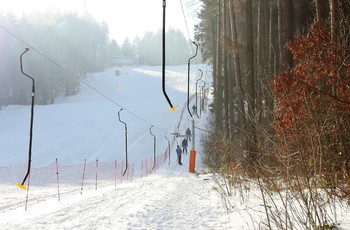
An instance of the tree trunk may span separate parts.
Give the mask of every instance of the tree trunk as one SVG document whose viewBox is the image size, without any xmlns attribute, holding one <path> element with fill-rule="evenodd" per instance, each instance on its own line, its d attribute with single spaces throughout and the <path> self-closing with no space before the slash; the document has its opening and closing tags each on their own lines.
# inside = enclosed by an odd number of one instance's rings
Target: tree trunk
<svg viewBox="0 0 350 230">
<path fill-rule="evenodd" d="M 322 7 L 321 0 L 315 0 L 316 15 L 316 19 L 317 23 L 323 23 L 322 14 Z"/>
<path fill-rule="evenodd" d="M 217 27 L 217 42 L 216 46 L 217 52 L 216 75 L 215 79 L 216 89 L 216 93 L 215 97 L 216 97 L 215 109 L 216 127 L 218 131 L 222 131 L 222 47 L 222 31 L 221 27 L 222 25 L 221 21 L 222 14 L 221 16 L 222 10 L 221 4 L 220 3 L 218 8 Z"/>
<path fill-rule="evenodd" d="M 236 101 L 234 92 L 235 92 L 236 87 L 235 84 L 234 75 L 235 77 L 234 70 L 234 66 L 232 53 L 230 51 L 229 57 L 229 61 L 227 62 L 231 65 L 228 66 L 228 88 L 229 110 L 229 114 L 230 134 L 230 139 L 233 140 L 236 138 L 235 133 L 235 129 L 233 125 L 234 125 L 236 121 L 235 114 L 235 101 Z"/>
<path fill-rule="evenodd" d="M 287 46 L 287 42 L 293 39 L 293 30 L 294 26 L 293 19 L 293 7 L 292 0 L 278 0 L 278 6 L 279 12 L 278 16 L 279 36 L 279 42 L 280 48 L 279 46 L 280 54 L 280 59 L 279 63 L 280 65 L 279 72 L 287 70 L 292 67 L 293 60 L 292 59 L 292 55 L 290 51 L 288 50 Z"/>
<path fill-rule="evenodd" d="M 257 45 L 256 58 L 257 68 L 256 81 L 257 97 L 256 112 L 258 113 L 259 121 L 262 117 L 263 113 L 262 106 L 262 102 L 264 99 L 262 91 L 263 91 L 264 77 L 264 63 L 266 59 L 264 56 L 266 52 L 265 51 L 265 36 L 264 23 L 265 25 L 264 16 L 264 2 L 265 1 L 262 0 L 258 1 L 258 8 L 257 16 L 258 14 L 257 23 Z"/>
<path fill-rule="evenodd" d="M 235 73 L 236 89 L 237 111 L 238 116 L 237 118 L 238 128 L 237 135 L 238 133 L 238 138 L 240 142 L 239 146 L 243 149 L 246 144 L 245 136 L 246 132 L 246 124 L 244 104 L 243 97 L 243 89 L 240 65 L 240 60 L 238 46 L 235 13 L 233 2 L 233 0 L 229 0 L 229 11 L 230 19 L 231 33 L 233 64 Z"/>
<path fill-rule="evenodd" d="M 315 17 L 316 22 L 322 25 L 325 25 L 328 19 L 329 13 L 330 7 L 329 9 L 330 3 L 329 5 L 329 0 L 315 0 L 315 11 L 316 19 Z"/>
<path fill-rule="evenodd" d="M 269 64 L 269 59 L 268 52 L 269 48 L 268 44 L 269 44 L 268 28 L 269 24 L 268 9 L 268 0 L 259 0 L 258 3 L 258 19 L 257 26 L 258 24 L 257 35 L 257 50 L 256 54 L 257 60 L 257 79 L 256 83 L 257 89 L 257 102 L 256 106 L 257 118 L 257 124 L 259 124 L 257 131 L 257 137 L 258 145 L 261 146 L 261 144 L 266 143 L 265 139 L 269 138 L 267 134 L 270 133 L 270 129 L 271 125 L 267 110 L 268 100 L 272 100 L 271 95 L 270 78 L 270 71 L 268 70 Z M 269 108 L 271 112 L 273 108 Z"/>
<path fill-rule="evenodd" d="M 337 14 L 338 4 L 338 0 L 329 0 L 330 15 L 330 19 L 331 35 L 332 40 L 333 42 L 336 35 L 337 37 Z"/>
<path fill-rule="evenodd" d="M 213 37 L 212 42 L 212 50 L 213 56 L 212 54 L 213 59 L 212 61 L 213 67 L 213 71 L 212 75 L 213 79 L 213 86 L 214 104 L 214 115 L 216 111 L 216 109 L 215 104 L 217 103 L 217 99 L 216 97 L 217 93 L 216 80 L 217 66 L 216 68 L 217 62 L 217 52 L 216 45 L 217 43 L 216 28 L 217 23 L 216 25 L 217 16 L 212 16 L 211 20 L 212 36 Z"/>
<path fill-rule="evenodd" d="M 247 28 L 246 32 L 247 46 L 247 65 L 248 71 L 247 78 L 248 110 L 248 126 L 249 144 L 248 149 L 250 153 L 249 157 L 252 161 L 255 157 L 254 155 L 256 151 L 256 143 L 255 110 L 256 97 L 255 92 L 255 79 L 254 56 L 253 34 L 252 9 L 252 4 L 251 0 L 246 0 L 246 18 Z"/>
<path fill-rule="evenodd" d="M 279 51 L 279 47 L 276 43 L 275 40 L 276 42 L 275 36 L 277 33 L 275 24 L 273 22 L 278 19 L 277 18 L 276 10 L 274 7 L 270 6 L 269 19 L 269 73 L 271 76 L 275 76 L 277 74 L 278 70 Z"/>
<path fill-rule="evenodd" d="M 223 49 L 224 55 L 223 53 L 224 61 L 224 125 L 226 138 L 229 139 L 230 135 L 229 116 L 229 90 L 228 86 L 229 86 L 228 80 L 229 76 L 228 71 L 228 52 L 227 46 L 228 48 L 227 29 L 227 1 L 229 0 L 223 0 L 224 7 L 223 30 Z"/>
<path fill-rule="evenodd" d="M 308 2 L 309 1 L 301 0 L 293 0 L 294 10 L 294 23 L 295 25 L 294 30 L 298 32 L 298 34 L 304 34 L 309 31 L 308 30 L 309 27 L 312 22 L 313 13 L 312 13 L 310 5 Z"/>
</svg>

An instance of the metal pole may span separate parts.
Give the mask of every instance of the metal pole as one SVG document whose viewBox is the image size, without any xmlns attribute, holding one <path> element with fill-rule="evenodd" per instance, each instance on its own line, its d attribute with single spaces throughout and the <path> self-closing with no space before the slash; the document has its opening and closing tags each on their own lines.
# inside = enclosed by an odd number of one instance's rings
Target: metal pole
<svg viewBox="0 0 350 230">
<path fill-rule="evenodd" d="M 156 165 L 156 136 L 152 133 L 152 129 L 153 125 L 152 125 L 149 130 L 150 130 L 150 134 L 153 136 L 154 140 L 154 165 L 152 169 L 152 170 L 155 169 Z"/>
<path fill-rule="evenodd" d="M 205 92 L 205 83 L 206 85 L 205 81 L 202 80 L 203 86 L 202 84 L 201 90 L 200 105 L 200 118 L 201 116 L 202 109 L 204 112 L 204 101 L 205 97 L 204 92 L 205 94 L 204 90 Z M 203 109 L 202 107 L 203 105 Z"/>
<path fill-rule="evenodd" d="M 57 189 L 58 193 L 58 201 L 60 201 L 60 197 L 59 182 L 59 173 L 58 169 L 59 171 L 58 166 L 58 161 L 56 157 L 56 175 L 57 187 L 58 191 Z"/>
<path fill-rule="evenodd" d="M 196 120 L 192 119 L 192 150 L 195 150 L 195 121 Z"/>
<path fill-rule="evenodd" d="M 189 104 L 189 93 L 190 89 L 189 91 L 190 81 L 190 63 L 191 59 L 192 59 L 197 56 L 198 49 L 198 45 L 194 42 L 192 42 L 195 46 L 196 44 L 196 51 L 195 55 L 189 58 L 188 63 L 188 80 L 187 95 L 187 108 L 189 113 L 192 119 L 192 115 L 190 111 Z"/>
<path fill-rule="evenodd" d="M 85 177 L 86 163 L 86 158 L 84 161 L 83 173 L 82 180 L 81 190 L 80 194 L 82 194 L 83 190 L 84 181 Z"/>
<path fill-rule="evenodd" d="M 128 155 L 127 140 L 127 124 L 125 122 L 121 121 L 120 117 L 120 113 L 123 109 L 122 107 L 118 113 L 118 118 L 120 122 L 124 124 L 125 130 L 125 144 L 126 160 L 126 168 L 123 174 L 123 177 L 127 171 L 128 167 Z"/>
<path fill-rule="evenodd" d="M 198 70 L 202 73 L 201 74 L 200 78 L 196 81 L 196 94 L 195 92 L 196 98 L 196 114 L 199 119 L 198 113 L 197 98 L 197 87 L 198 81 L 200 81 L 202 79 L 203 73 L 201 69 Z"/>
<path fill-rule="evenodd" d="M 25 73 L 23 70 L 22 58 L 24 54 L 28 51 L 29 51 L 29 48 L 26 48 L 24 52 L 20 55 L 20 66 L 22 74 L 26 76 L 32 80 L 32 88 L 31 111 L 30 130 L 29 148 L 28 159 L 28 165 L 27 172 L 21 184 L 17 183 L 17 187 L 22 188 L 20 189 L 26 190 L 26 188 L 24 185 L 24 184 L 28 177 L 30 173 L 31 167 L 32 148 L 33 129 L 34 110 L 35 89 L 35 82 L 34 78 Z"/>
<path fill-rule="evenodd" d="M 166 135 L 165 134 L 165 138 L 168 142 L 168 156 L 169 160 L 168 165 L 170 165 L 170 142 Z"/>
<path fill-rule="evenodd" d="M 192 120 L 192 150 L 190 152 L 189 170 L 189 172 L 194 173 L 195 173 L 196 156 L 195 143 L 195 121 L 193 117 Z"/>
<path fill-rule="evenodd" d="M 98 178 L 98 157 L 96 160 L 95 169 L 96 173 L 95 182 L 95 190 L 97 190 L 97 186 L 98 182 L 97 184 Z"/>
</svg>

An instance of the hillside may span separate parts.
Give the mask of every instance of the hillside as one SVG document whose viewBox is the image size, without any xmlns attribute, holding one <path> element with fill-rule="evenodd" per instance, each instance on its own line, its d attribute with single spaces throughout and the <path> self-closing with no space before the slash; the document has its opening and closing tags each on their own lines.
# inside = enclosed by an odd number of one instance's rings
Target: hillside
<svg viewBox="0 0 350 230">
<path fill-rule="evenodd" d="M 61 98 L 51 105 L 35 107 L 33 150 L 33 174 L 40 174 L 40 182 L 35 181 L 38 177 L 33 176 L 32 183 L 38 183 L 29 188 L 28 195 L 27 212 L 25 209 L 27 193 L 15 187 L 14 183 L 20 182 L 26 170 L 29 115 L 30 106 L 10 106 L 0 111 L 0 135 L 2 142 L 0 149 L 1 156 L 0 181 L 10 178 L 15 178 L 10 182 L 2 183 L 0 190 L 3 195 L 0 201 L 0 228 L 23 229 L 49 229 L 64 228 L 95 229 L 167 229 L 229 229 L 230 222 L 222 206 L 209 176 L 201 176 L 188 173 L 188 155 L 183 155 L 183 165 L 179 166 L 176 161 L 174 145 L 181 142 L 181 138 L 175 139 L 171 133 L 177 131 L 183 134 L 191 122 L 184 106 L 187 99 L 187 66 L 168 67 L 167 76 L 167 91 L 174 104 L 181 107 L 170 113 L 166 112 L 168 105 L 162 94 L 160 67 L 119 68 L 120 76 L 114 74 L 116 67 L 101 73 L 91 74 L 82 86 L 79 94 L 68 98 Z M 124 127 L 118 120 L 117 112 L 122 108 L 121 119 L 128 124 L 128 150 L 129 162 L 136 164 L 132 180 L 124 178 L 114 184 L 113 179 L 98 182 L 98 188 L 88 177 L 84 184 L 84 191 L 80 186 L 81 170 L 78 177 L 71 176 L 68 182 L 64 184 L 63 172 L 59 174 L 60 178 L 59 188 L 47 173 L 47 168 L 54 167 L 54 160 L 58 158 L 60 170 L 69 168 L 80 168 L 85 159 L 92 166 L 98 157 L 102 168 L 102 162 L 124 161 L 125 155 Z M 156 154 L 164 153 L 168 145 L 165 135 L 173 142 L 170 159 L 147 177 L 140 178 L 140 161 L 153 157 L 153 138 L 149 132 L 151 126 L 157 138 Z M 205 127 L 205 112 L 197 123 L 197 127 Z M 198 149 L 197 162 L 197 171 L 202 170 L 200 159 L 200 149 Z M 190 78 L 194 78 L 195 67 Z M 14 175 L 4 175 L 10 171 Z M 109 98 L 101 96 L 96 90 Z"/>
</svg>

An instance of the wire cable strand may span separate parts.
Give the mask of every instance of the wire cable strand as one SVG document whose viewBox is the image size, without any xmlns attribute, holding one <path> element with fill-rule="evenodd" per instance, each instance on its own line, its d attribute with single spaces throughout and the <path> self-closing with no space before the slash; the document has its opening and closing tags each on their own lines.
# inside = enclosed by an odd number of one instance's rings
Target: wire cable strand
<svg viewBox="0 0 350 230">
<path fill-rule="evenodd" d="M 182 0 L 180 0 L 180 3 L 181 7 L 184 20 L 186 26 L 187 34 L 189 40 L 190 46 L 191 44 L 191 49 L 193 53 L 195 52 L 192 45 L 193 41 L 192 42 L 191 37 L 189 31 L 188 23 L 187 21 L 185 12 Z M 199 70 L 198 64 L 197 57 L 193 58 L 195 59 L 195 63 L 196 63 L 197 70 Z"/>
<path fill-rule="evenodd" d="M 166 130 L 158 126 L 153 124 L 135 113 L 121 105 L 121 104 L 109 97 L 85 81 L 81 79 L 72 73 L 64 67 L 43 53 L 38 50 L 23 39 L 18 36 L 6 28 L 1 25 L 0 24 L 0 28 L 24 44 L 30 49 L 34 51 L 38 54 L 46 59 L 50 62 L 55 65 L 69 76 L 77 80 L 82 83 L 95 92 L 113 104 L 123 109 L 138 119 L 164 132 L 164 133 L 168 132 Z"/>
</svg>

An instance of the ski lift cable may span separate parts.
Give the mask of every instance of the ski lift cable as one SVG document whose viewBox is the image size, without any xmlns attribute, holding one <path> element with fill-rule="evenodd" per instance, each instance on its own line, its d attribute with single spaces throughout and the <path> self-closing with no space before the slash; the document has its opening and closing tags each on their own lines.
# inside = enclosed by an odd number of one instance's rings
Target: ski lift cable
<svg viewBox="0 0 350 230">
<path fill-rule="evenodd" d="M 180 3 L 181 7 L 184 20 L 186 27 L 187 33 L 190 43 L 190 44 L 195 43 L 191 41 L 191 37 L 189 32 L 188 25 L 185 13 L 184 7 L 182 1 L 183 0 L 180 0 Z M 200 71 L 199 67 L 198 66 L 197 56 L 198 46 L 196 45 L 197 46 L 196 49 L 196 54 L 194 58 L 196 65 L 197 70 Z M 192 45 L 191 48 L 192 52 L 194 52 L 193 47 Z M 199 118 L 197 111 L 196 113 L 198 118 Z M 197 106 L 197 101 L 196 103 L 196 108 Z M 190 112 L 191 118 L 192 116 Z M 201 73 L 203 74 L 202 71 Z"/>
<path fill-rule="evenodd" d="M 190 35 L 187 21 L 185 12 L 184 7 L 182 1 L 183 0 L 180 0 L 180 3 L 181 7 L 184 20 L 187 32 L 188 38 L 191 45 L 192 43 L 191 37 Z M 196 57 L 195 60 L 197 69 L 199 69 L 198 66 L 198 62 Z M 191 48 L 192 52 L 194 52 L 192 45 Z"/>
<path fill-rule="evenodd" d="M 127 136 L 127 124 L 120 119 L 120 114 L 123 109 L 124 108 L 121 108 L 118 113 L 118 118 L 120 122 L 124 124 L 125 130 L 125 144 L 126 160 L 126 167 L 124 172 L 123 175 L 124 176 L 128 169 L 128 148 L 127 143 L 128 143 L 127 139 L 128 141 Z"/>
<path fill-rule="evenodd" d="M 22 74 L 31 79 L 32 83 L 31 111 L 30 130 L 29 148 L 28 157 L 28 166 L 26 174 L 21 184 L 19 183 L 18 183 L 15 185 L 23 190 L 25 190 L 27 189 L 25 185 L 24 184 L 30 174 L 31 168 L 32 147 L 33 129 L 34 108 L 35 90 L 35 82 L 34 78 L 30 76 L 23 71 L 23 64 L 22 59 L 24 54 L 29 51 L 29 48 L 26 48 L 24 52 L 20 55 L 20 67 Z"/>
<path fill-rule="evenodd" d="M 187 21 L 185 14 L 184 8 L 183 5 L 182 0 L 180 0 L 180 4 L 181 6 L 182 12 L 184 19 L 185 24 L 188 36 L 191 42 L 190 35 Z"/>
<path fill-rule="evenodd" d="M 136 114 L 130 110 L 127 109 L 116 101 L 101 92 L 100 91 L 78 77 L 76 76 L 68 70 L 61 65 L 56 62 L 51 58 L 46 55 L 35 48 L 21 38 L 16 35 L 7 29 L 0 25 L 1 30 L 2 29 L 21 42 L 27 46 L 38 54 L 43 57 L 56 66 L 64 72 L 69 76 L 74 78 L 85 85 L 92 90 L 103 97 L 107 100 L 121 108 L 125 108 L 123 109 L 128 112 L 140 120 L 150 125 L 152 125 L 165 133 L 167 132 L 166 130 L 160 127 L 155 125 Z"/>
</svg>

